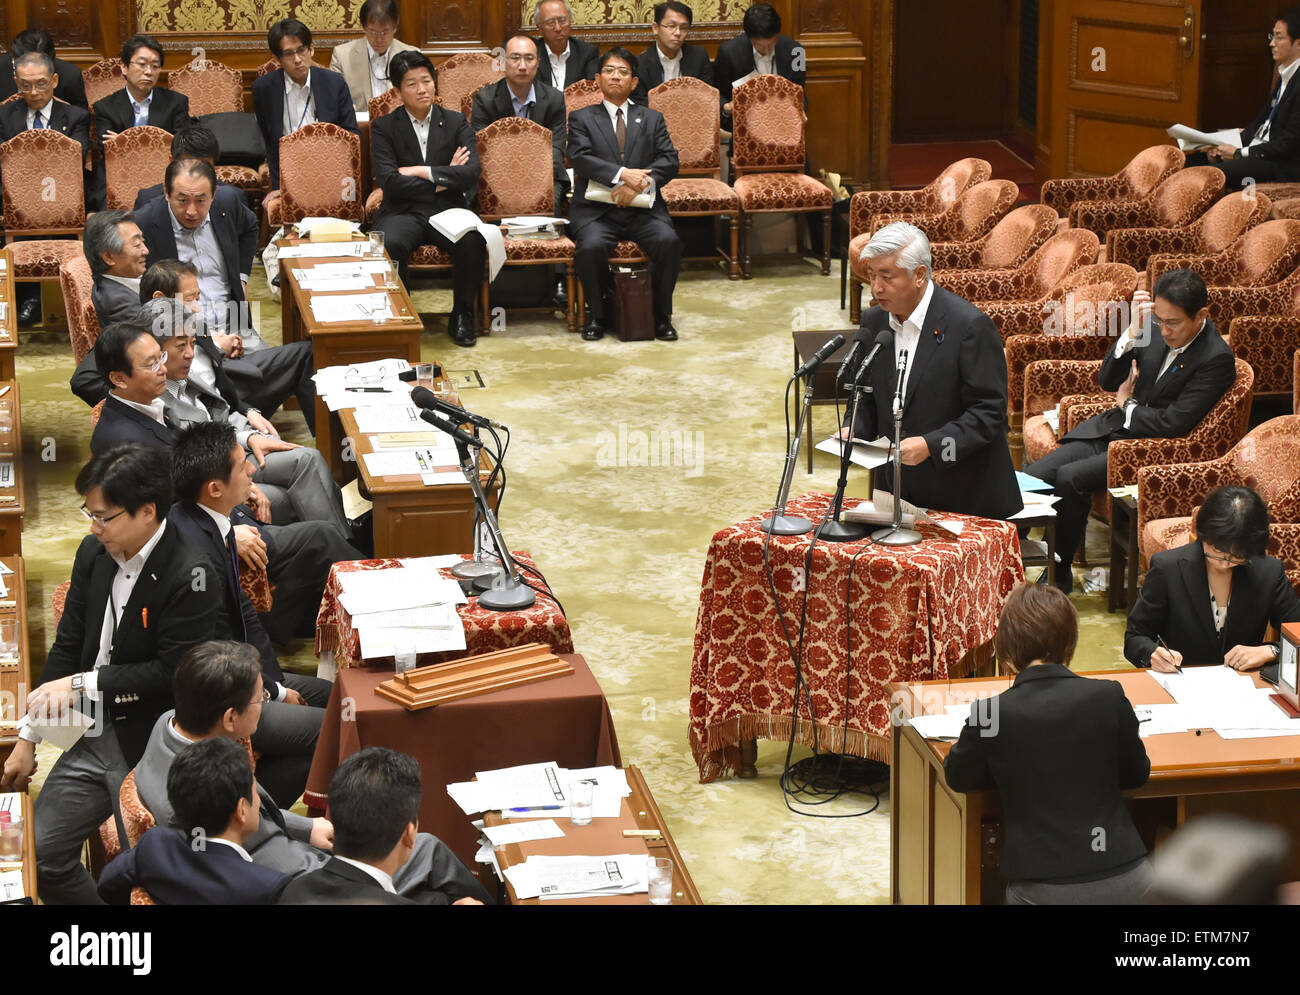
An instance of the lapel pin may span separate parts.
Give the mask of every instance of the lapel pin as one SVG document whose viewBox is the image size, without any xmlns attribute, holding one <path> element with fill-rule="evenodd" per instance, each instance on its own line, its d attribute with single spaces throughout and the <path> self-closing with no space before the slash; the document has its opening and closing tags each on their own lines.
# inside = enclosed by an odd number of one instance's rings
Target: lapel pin
<svg viewBox="0 0 1300 995">
<path fill-rule="evenodd" d="M 932 333 L 935 339 L 937 344 L 942 344 L 945 337 L 945 333 L 938 329 L 934 329 Z"/>
<path fill-rule="evenodd" d="M 148 628 L 148 608 L 142 608 L 142 620 L 143 628 L 146 629 Z"/>
</svg>

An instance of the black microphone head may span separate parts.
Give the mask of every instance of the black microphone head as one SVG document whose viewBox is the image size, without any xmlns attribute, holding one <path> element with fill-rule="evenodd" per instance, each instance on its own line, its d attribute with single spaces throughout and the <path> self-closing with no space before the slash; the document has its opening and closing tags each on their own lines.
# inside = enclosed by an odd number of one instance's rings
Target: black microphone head
<svg viewBox="0 0 1300 995">
<path fill-rule="evenodd" d="M 844 334 L 837 334 L 825 346 L 828 355 L 833 353 L 845 344 L 846 338 Z"/>
<path fill-rule="evenodd" d="M 411 401 L 419 407 L 428 410 L 433 408 L 436 396 L 432 391 L 422 385 L 416 385 L 411 392 Z"/>
<path fill-rule="evenodd" d="M 893 340 L 894 337 L 891 329 L 885 328 L 878 332 L 873 343 L 882 347 L 881 349 L 892 348 Z"/>
</svg>

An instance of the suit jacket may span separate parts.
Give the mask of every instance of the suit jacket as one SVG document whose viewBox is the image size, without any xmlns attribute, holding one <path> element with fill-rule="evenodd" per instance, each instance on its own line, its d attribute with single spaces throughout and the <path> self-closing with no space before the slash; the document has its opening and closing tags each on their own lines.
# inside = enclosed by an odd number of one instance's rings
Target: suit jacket
<svg viewBox="0 0 1300 995">
<path fill-rule="evenodd" d="M 158 717 L 134 771 L 137 789 L 142 803 L 153 815 L 158 826 L 180 828 L 175 825 L 175 814 L 167 795 L 166 784 L 170 767 L 175 758 L 186 745 L 169 728 L 176 713 L 172 708 Z M 309 844 L 313 819 L 279 808 L 261 786 L 255 783 L 260 803 L 259 828 L 243 845 L 256 862 L 261 849 L 268 845 L 278 846 L 286 843 L 302 851 L 305 866 L 317 866 L 324 861 L 324 855 Z"/>
<path fill-rule="evenodd" d="M 220 585 L 221 605 L 218 617 L 218 638 L 247 643 L 255 647 L 261 657 L 264 686 L 276 693 L 273 686 L 284 683 L 284 676 L 271 642 L 256 611 L 240 586 L 234 561 L 214 519 L 194 503 L 178 501 L 172 507 L 168 515 L 169 526 L 174 526 L 192 548 L 204 551 L 213 562 L 223 565 L 217 581 Z"/>
<path fill-rule="evenodd" d="M 993 705 L 974 703 L 971 722 L 984 720 L 984 728 L 967 723 L 943 764 L 949 787 L 961 793 L 996 785 L 1002 798 L 1005 841 L 1001 869 L 1008 881 L 1103 878 L 1142 858 L 1147 852 L 1128 811 L 1122 792 L 1145 784 L 1151 765 L 1138 731 L 1138 720 L 1119 683 L 1104 679 L 1081 678 L 1062 665 L 1046 663 L 1026 668 Z"/>
<path fill-rule="evenodd" d="M 137 212 L 149 201 L 166 196 L 164 184 L 160 183 L 139 190 L 132 209 Z M 244 206 L 248 207 L 247 194 L 240 188 L 218 181 L 216 197 L 232 197 Z M 223 195 L 223 191 L 229 191 Z"/>
<path fill-rule="evenodd" d="M 1276 82 L 1269 97 L 1254 119 L 1241 133 L 1242 148 L 1247 148 L 1254 137 L 1269 119 L 1271 111 L 1272 117 L 1268 139 L 1249 149 L 1248 159 L 1264 159 L 1276 162 L 1279 168 L 1284 171 L 1283 179 L 1294 180 L 1300 179 L 1300 87 L 1294 73 L 1274 111 L 1272 104 L 1277 88 Z"/>
<path fill-rule="evenodd" d="M 742 32 L 735 37 L 719 44 L 717 56 L 713 64 L 715 83 L 720 95 L 720 101 L 723 106 L 732 100 L 732 85 L 734 81 L 748 75 L 756 69 L 751 40 Z M 803 49 L 790 37 L 780 33 L 777 38 L 775 50 L 775 69 L 777 74 L 801 86 L 806 86 L 806 65 L 801 59 L 800 68 L 795 69 L 796 49 L 801 56 Z M 731 130 L 731 117 L 724 112 L 722 119 L 722 130 Z M 805 110 L 807 101 L 805 92 Z"/>
<path fill-rule="evenodd" d="M 418 905 L 413 900 L 389 893 L 376 881 L 362 870 L 332 856 L 323 866 L 293 879 L 280 895 L 279 904 L 364 905 Z"/>
<path fill-rule="evenodd" d="M 401 106 L 371 123 L 371 145 L 374 183 L 383 189 L 385 196 L 375 219 L 408 212 L 424 219 L 447 208 L 465 208 L 468 197 L 476 193 L 480 170 L 476 139 L 464 117 L 458 112 L 441 108 L 435 104 L 430 109 L 431 120 L 425 156 L 421 157 L 418 142 L 405 107 Z M 402 166 L 429 165 L 435 182 L 403 175 L 398 171 Z M 469 162 L 454 167 L 450 163 L 458 146 L 469 150 Z"/>
<path fill-rule="evenodd" d="M 565 65 L 564 88 L 582 79 L 591 80 L 596 77 L 599 51 L 596 45 L 571 36 L 569 40 L 570 53 Z M 538 77 L 553 85 L 553 63 L 550 50 L 543 37 L 534 38 L 540 56 Z"/>
<path fill-rule="evenodd" d="M 81 69 L 77 66 L 56 57 L 53 62 L 59 82 L 55 89 L 54 96 L 59 99 L 83 109 L 89 109 Z M 0 59 L 0 102 L 17 93 L 16 83 L 14 75 L 14 55 L 5 53 Z"/>
<path fill-rule="evenodd" d="M 243 303 L 246 298 L 239 278 L 241 274 L 251 274 L 259 233 L 259 222 L 238 190 L 221 184 L 215 192 L 209 215 L 227 274 L 229 300 Z M 159 260 L 179 258 L 172 225 L 173 217 L 169 203 L 164 197 L 144 203 L 136 212 L 136 221 L 146 241 L 149 265 Z"/>
<path fill-rule="evenodd" d="M 185 652 L 196 643 L 215 638 L 218 604 L 203 591 L 193 590 L 195 570 L 215 571 L 215 566 L 202 553 L 188 546 L 175 528 L 167 527 L 144 565 L 115 629 L 107 665 L 99 670 L 98 686 L 128 765 L 140 757 L 157 715 L 172 706 L 172 671 Z M 118 565 L 95 536 L 86 536 L 75 555 L 66 607 L 37 685 L 93 669 L 99 652 L 102 626 Z"/>
<path fill-rule="evenodd" d="M 174 135 L 191 123 L 188 97 L 181 93 L 161 87 L 155 87 L 151 96 L 147 124 L 165 130 Z M 135 126 L 135 117 L 127 90 L 124 88 L 96 102 L 94 106 L 96 148 L 102 150 L 107 131 L 121 133 Z"/>
<path fill-rule="evenodd" d="M 529 113 L 529 119 L 550 129 L 552 133 L 553 176 L 556 184 L 567 187 L 567 176 L 564 163 L 564 148 L 566 136 L 566 110 L 563 94 L 541 80 L 539 73 L 533 84 L 535 101 Z M 494 122 L 503 118 L 515 116 L 511 93 L 507 81 L 503 79 L 480 89 L 474 95 L 470 121 L 470 129 L 476 133 Z M 559 210 L 561 205 L 557 202 L 555 209 Z"/>
<path fill-rule="evenodd" d="M 343 76 L 346 82 L 355 112 L 368 112 L 368 103 L 371 96 L 370 77 L 371 73 L 366 38 L 360 38 L 337 46 L 332 51 L 329 69 Z M 389 58 L 402 51 L 415 49 L 394 37 L 386 54 Z"/>
<path fill-rule="evenodd" d="M 142 887 L 159 905 L 270 905 L 275 903 L 290 879 L 284 874 L 245 860 L 232 847 L 212 842 L 196 851 L 184 830 L 156 827 L 145 832 L 135 848 L 123 852 L 105 867 L 98 884 L 100 897 L 109 904 L 129 904 L 131 888 Z"/>
<path fill-rule="evenodd" d="M 285 78 L 284 69 L 278 69 L 253 81 L 252 90 L 254 110 L 265 144 L 272 189 L 279 189 L 279 140 L 285 134 L 283 117 L 284 113 Z M 309 72 L 309 82 L 317 121 L 335 123 L 359 135 L 349 84 L 339 73 L 313 66 Z"/>
<path fill-rule="evenodd" d="M 101 329 L 111 324 L 134 319 L 141 306 L 141 302 L 138 293 L 134 293 L 125 285 L 102 274 L 98 274 L 93 277 L 92 301 Z"/>
<path fill-rule="evenodd" d="M 908 377 L 902 413 L 901 437 L 923 436 L 931 456 L 919 465 L 901 467 L 902 498 L 919 506 L 994 518 L 1006 518 L 1023 508 L 1006 440 L 1007 376 L 1003 343 L 991 320 L 971 303 L 935 285 Z M 874 391 L 859 401 L 854 436 L 870 440 L 883 435 L 893 438 L 892 404 L 898 378 L 891 348 L 881 350 L 871 368 L 868 381 Z M 870 347 L 880 331 L 889 329 L 889 315 L 877 305 L 863 314 L 858 338 Z M 875 487 L 893 493 L 892 464 L 877 469 Z"/>
<path fill-rule="evenodd" d="M 1183 665 L 1221 665 L 1226 651 L 1236 645 L 1261 646 L 1269 623 L 1278 629 L 1282 623 L 1300 621 L 1300 600 L 1289 583 L 1282 562 L 1269 556 L 1254 557 L 1232 571 L 1231 595 L 1225 625 L 1221 633 L 1215 630 L 1204 550 L 1200 542 L 1195 542 L 1157 553 L 1152 559 L 1140 593 L 1129 615 L 1124 644 L 1125 657 L 1137 667 L 1148 667 L 1159 635 L 1170 648 L 1183 654 Z"/>
<path fill-rule="evenodd" d="M 65 102 L 56 98 L 42 110 L 48 117 L 48 127 L 76 140 L 81 145 L 83 162 L 90 149 L 89 114 L 85 109 Z M 27 129 L 28 105 L 20 99 L 0 106 L 0 142 L 7 141 Z"/>
<path fill-rule="evenodd" d="M 99 371 L 94 351 L 90 350 L 76 368 L 70 382 L 73 393 L 92 407 L 108 396 L 110 387 L 108 380 Z M 199 335 L 194 338 L 196 349 L 203 351 L 210 361 L 214 369 L 218 391 L 233 411 L 243 414 L 247 413 L 247 403 L 240 395 L 233 381 L 224 368 L 225 356 L 208 335 Z M 126 405 L 115 405 L 125 409 Z M 139 414 L 127 408 L 132 414 Z"/>
<path fill-rule="evenodd" d="M 139 411 L 122 402 L 111 393 L 106 396 L 105 405 L 101 412 L 101 416 L 92 433 L 91 450 L 93 454 L 102 454 L 117 445 L 129 442 L 136 442 L 170 451 L 175 439 L 175 428 L 169 424 L 160 424 Z"/>
<path fill-rule="evenodd" d="M 631 98 L 637 104 L 648 105 L 648 92 L 664 82 L 663 66 L 659 58 L 657 44 L 653 44 L 637 57 L 636 70 L 639 82 Z M 714 85 L 714 68 L 705 49 L 689 43 L 684 43 L 681 50 L 680 75 L 701 79 L 710 85 Z"/>
<path fill-rule="evenodd" d="M 589 179 L 612 187 L 615 175 L 622 166 L 649 170 L 655 184 L 656 196 L 650 211 L 672 224 L 661 193 L 665 185 L 678 174 L 678 157 L 661 114 L 652 108 L 629 104 L 626 116 L 625 155 L 620 159 L 614 128 L 603 102 L 575 110 L 570 116 L 567 153 L 575 175 L 575 189 L 570 208 L 570 230 L 575 234 L 591 222 L 612 211 L 635 211 L 643 208 L 623 208 L 587 200 L 586 195 Z"/>
<path fill-rule="evenodd" d="M 1161 335 L 1152 333 L 1149 344 L 1132 348 L 1117 360 L 1112 349 L 1108 350 L 1099 374 L 1100 385 L 1107 391 L 1116 391 L 1130 375 L 1132 360 L 1139 363 L 1139 377 L 1132 396 L 1140 403 L 1133 410 L 1128 429 L 1124 427 L 1124 411 L 1113 408 L 1090 418 L 1064 436 L 1062 440 L 1116 439 L 1161 437 L 1174 438 L 1188 434 L 1231 386 L 1235 378 L 1235 364 L 1232 350 L 1217 331 L 1213 322 L 1207 319 L 1203 329 L 1165 374 L 1157 379 L 1161 367 L 1170 350 Z"/>
</svg>

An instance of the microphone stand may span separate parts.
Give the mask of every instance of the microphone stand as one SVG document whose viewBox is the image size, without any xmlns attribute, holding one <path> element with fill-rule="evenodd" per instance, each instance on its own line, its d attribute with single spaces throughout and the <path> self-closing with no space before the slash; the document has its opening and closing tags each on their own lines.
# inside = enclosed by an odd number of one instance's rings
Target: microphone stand
<svg viewBox="0 0 1300 995">
<path fill-rule="evenodd" d="M 856 412 L 863 394 L 873 393 L 872 386 L 861 383 L 870 363 L 864 362 L 859 368 L 853 380 L 847 414 L 847 422 L 850 427 L 849 437 L 842 441 L 842 449 L 840 474 L 829 517 L 817 530 L 817 538 L 835 542 L 856 541 L 866 537 L 868 530 L 862 523 L 842 521 L 841 516 L 843 497 L 847 485 L 852 451 L 852 428 L 856 422 Z"/>
<path fill-rule="evenodd" d="M 469 444 L 459 438 L 455 439 L 458 454 L 461 460 L 461 467 L 472 490 L 479 513 L 491 532 L 504 572 L 500 584 L 482 592 L 478 597 L 480 606 L 493 611 L 515 611 L 531 607 L 535 601 L 535 592 L 524 584 L 515 563 L 503 538 L 495 516 L 480 483 L 476 457 L 482 446 L 475 437 L 475 450 L 471 453 Z"/>
<path fill-rule="evenodd" d="M 808 371 L 805 381 L 805 392 L 793 439 L 788 451 L 773 514 L 760 522 L 760 529 L 774 535 L 801 535 L 813 530 L 814 525 L 810 520 L 801 516 L 789 516 L 784 513 L 802 439 L 802 435 L 811 404 L 814 388 L 813 371 Z"/>
<path fill-rule="evenodd" d="M 902 528 L 901 469 L 901 436 L 902 400 L 901 391 L 896 394 L 893 408 L 894 420 L 893 468 L 894 472 L 894 510 L 892 527 L 879 529 L 871 534 L 872 541 L 882 544 L 896 546 L 916 544 L 922 541 L 922 536 L 916 531 Z"/>
<path fill-rule="evenodd" d="M 474 555 L 472 560 L 462 561 L 451 567 L 451 572 L 456 578 L 474 581 L 484 580 L 488 588 L 503 572 L 501 566 L 488 560 L 484 554 L 481 525 L 483 518 L 476 508 L 474 523 Z M 480 431 L 477 425 L 473 424 L 472 431 L 476 441 L 480 439 Z"/>
</svg>

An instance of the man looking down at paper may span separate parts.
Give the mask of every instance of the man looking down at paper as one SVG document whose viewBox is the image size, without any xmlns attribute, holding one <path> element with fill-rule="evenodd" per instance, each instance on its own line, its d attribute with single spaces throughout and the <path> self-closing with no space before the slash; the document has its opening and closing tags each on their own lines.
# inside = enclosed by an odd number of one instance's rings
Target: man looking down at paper
<svg viewBox="0 0 1300 995">
<path fill-rule="evenodd" d="M 575 189 L 570 209 L 570 229 L 577 246 L 575 265 L 591 315 L 581 334 L 588 342 L 602 339 L 608 326 L 610 285 L 609 256 L 619 240 L 634 240 L 650 258 L 656 339 L 674 341 L 679 337 L 672 323 L 672 298 L 681 263 L 682 245 L 658 191 L 678 173 L 678 156 L 660 112 L 629 103 L 638 82 L 634 58 L 626 48 L 615 47 L 601 55 L 597 77 L 603 96 L 603 102 L 573 111 L 568 120 L 568 156 L 575 173 Z"/>
<path fill-rule="evenodd" d="M 455 345 L 474 346 L 476 339 L 473 317 L 475 299 L 484 273 L 486 244 L 480 232 L 471 229 L 454 241 L 431 225 L 430 218 L 446 210 L 466 208 L 466 198 L 476 190 L 480 172 L 475 136 L 461 113 L 434 105 L 436 72 L 428 57 L 417 50 L 398 52 L 390 61 L 389 78 L 400 94 L 403 105 L 372 122 L 372 154 L 374 181 L 383 191 L 383 201 L 371 227 L 384 233 L 387 252 L 398 265 L 403 283 L 409 281 L 408 260 L 421 245 L 433 245 L 453 256 L 454 306 L 448 324 L 448 333 Z"/>
<path fill-rule="evenodd" d="M 897 221 L 878 230 L 861 253 L 875 305 L 862 315 L 858 337 L 868 351 L 881 330 L 893 330 L 893 350 L 880 352 L 867 378 L 874 392 L 860 400 L 852 436 L 866 440 L 893 435 L 893 405 L 899 379 L 898 363 L 906 351 L 906 366 L 902 376 L 901 477 L 903 499 L 922 507 L 1003 519 L 1023 508 L 1006 440 L 1007 374 L 1002 341 L 990 318 L 970 303 L 933 283 L 928 236 L 911 224 Z M 878 468 L 874 487 L 893 492 L 892 466 Z"/>
</svg>

